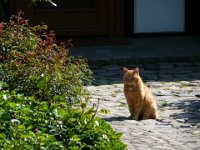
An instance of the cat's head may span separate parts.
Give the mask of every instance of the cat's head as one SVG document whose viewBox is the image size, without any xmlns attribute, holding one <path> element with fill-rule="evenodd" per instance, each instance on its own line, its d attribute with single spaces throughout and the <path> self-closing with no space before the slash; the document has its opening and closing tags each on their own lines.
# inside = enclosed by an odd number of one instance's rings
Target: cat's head
<svg viewBox="0 0 200 150">
<path fill-rule="evenodd" d="M 123 67 L 124 76 L 123 77 L 124 84 L 131 85 L 135 85 L 138 81 L 140 77 L 139 74 L 139 68 L 138 67 L 134 68 L 136 69 L 130 70 L 125 67 Z"/>
</svg>

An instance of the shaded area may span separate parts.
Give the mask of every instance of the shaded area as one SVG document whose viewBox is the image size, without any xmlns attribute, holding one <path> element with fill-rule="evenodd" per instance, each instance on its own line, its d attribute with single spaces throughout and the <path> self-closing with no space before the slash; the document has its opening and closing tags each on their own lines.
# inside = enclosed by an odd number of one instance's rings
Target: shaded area
<svg viewBox="0 0 200 150">
<path fill-rule="evenodd" d="M 90 66 L 94 73 L 96 80 L 93 84 L 98 85 L 121 83 L 122 81 L 122 67 L 125 66 L 129 68 L 139 67 L 143 81 L 184 81 L 182 80 L 190 81 L 195 80 L 200 78 L 200 35 L 190 35 L 174 36 L 170 36 L 147 36 L 126 38 L 106 37 L 82 37 L 74 39 L 75 43 L 74 47 L 70 51 L 71 55 L 78 56 L 82 56 L 88 59 Z"/>
<path fill-rule="evenodd" d="M 176 82 L 181 81 L 190 81 L 199 80 L 200 78 L 200 63 L 196 62 L 196 63 L 187 62 L 189 63 L 165 63 L 145 64 L 135 64 L 117 65 L 118 64 L 103 66 L 91 65 L 91 68 L 94 74 L 96 80 L 95 80 L 93 84 L 95 85 L 99 85 L 114 84 L 121 83 L 123 82 L 122 77 L 123 79 L 123 73 L 122 69 L 124 65 L 125 66 L 131 69 L 136 68 L 134 67 L 139 67 L 140 71 L 141 78 L 142 78 L 144 82 L 155 81 L 163 81 L 167 82 L 172 81 Z"/>
<path fill-rule="evenodd" d="M 169 104 L 172 105 L 178 109 L 182 109 L 184 111 L 180 113 L 176 113 L 170 116 L 173 117 L 175 119 L 186 119 L 184 120 L 188 123 L 200 123 L 200 100 L 181 100 L 183 101 L 179 101 L 179 103 L 173 104 Z"/>
<path fill-rule="evenodd" d="M 89 47 L 97 46 L 108 45 L 112 46 L 121 45 L 127 45 L 131 44 L 131 41 L 130 40 L 126 38 L 113 37 L 101 36 L 96 37 L 98 36 L 96 36 L 92 37 L 94 36 L 87 37 L 83 36 L 85 37 L 75 37 L 73 38 L 74 46 L 77 47 L 84 47 L 82 46 Z"/>
<path fill-rule="evenodd" d="M 100 118 L 108 122 L 116 121 L 120 121 L 131 120 L 127 117 L 119 116 L 121 117 L 116 117 L 102 118 L 102 117 Z"/>
<path fill-rule="evenodd" d="M 174 62 L 178 62 L 199 61 L 200 55 L 200 36 L 193 36 L 184 35 L 180 36 L 150 36 L 142 37 L 120 38 L 116 38 L 114 44 L 111 40 L 106 43 L 98 44 L 100 39 L 96 40 L 92 37 L 90 42 L 96 43 L 96 45 L 92 46 L 87 45 L 79 47 L 75 47 L 71 49 L 71 54 L 75 56 L 82 56 L 88 59 L 91 64 L 100 65 L 98 64 L 106 65 L 115 63 L 120 64 L 136 64 L 147 63 Z M 113 39 L 111 36 L 107 39 Z M 129 42 L 122 42 L 127 41 Z"/>
</svg>

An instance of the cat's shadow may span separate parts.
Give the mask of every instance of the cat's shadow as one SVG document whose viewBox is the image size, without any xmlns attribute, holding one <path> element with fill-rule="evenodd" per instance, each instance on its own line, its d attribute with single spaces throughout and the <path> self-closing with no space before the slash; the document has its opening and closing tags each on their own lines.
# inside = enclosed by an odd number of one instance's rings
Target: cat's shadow
<svg viewBox="0 0 200 150">
<path fill-rule="evenodd" d="M 121 116 L 119 117 L 114 117 L 104 118 L 100 118 L 108 122 L 117 121 L 119 121 L 132 120 L 128 117 Z"/>
<path fill-rule="evenodd" d="M 129 115 L 129 117 L 120 116 L 118 117 L 114 117 L 104 118 L 100 118 L 108 122 L 119 121 L 126 121 L 126 120 L 137 121 L 133 119 L 132 120 Z M 139 120 L 136 120 L 138 121 L 145 121 L 143 120 L 142 120 L 140 117 Z M 163 119 L 157 119 L 159 120 L 155 120 L 158 121 L 163 121 Z M 147 120 L 151 120 L 151 121 L 155 119 L 145 119 Z M 164 120 L 164 122 L 165 122 L 165 121 Z"/>
</svg>

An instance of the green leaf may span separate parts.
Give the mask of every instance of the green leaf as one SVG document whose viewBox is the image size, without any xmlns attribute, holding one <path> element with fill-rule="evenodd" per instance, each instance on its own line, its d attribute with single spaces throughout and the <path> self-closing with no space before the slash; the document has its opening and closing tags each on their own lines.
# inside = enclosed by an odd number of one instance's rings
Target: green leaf
<svg viewBox="0 0 200 150">
<path fill-rule="evenodd" d="M 16 103 L 12 102 L 10 102 L 9 105 L 11 109 L 15 109 L 16 107 Z"/>
<path fill-rule="evenodd" d="M 0 139 L 5 139 L 6 137 L 7 136 L 3 133 L 0 133 Z"/>
<path fill-rule="evenodd" d="M 86 114 L 90 114 L 96 111 L 92 108 L 88 108 L 88 110 L 84 113 Z"/>
<path fill-rule="evenodd" d="M 54 136 L 52 135 L 47 135 L 46 139 L 49 143 L 51 140 L 51 142 L 56 140 Z"/>
<path fill-rule="evenodd" d="M 42 77 L 38 79 L 37 84 L 37 88 L 42 89 L 45 85 L 45 81 L 43 77 Z"/>
<path fill-rule="evenodd" d="M 50 75 L 45 75 L 45 82 L 48 83 L 50 79 Z"/>
<path fill-rule="evenodd" d="M 32 146 L 27 144 L 22 145 L 24 146 L 24 148 L 28 149 L 26 150 L 31 150 L 32 148 Z"/>
<path fill-rule="evenodd" d="M 64 101 L 65 100 L 65 96 L 63 95 L 54 95 L 53 98 L 55 101 Z M 66 104 L 66 103 L 65 102 L 65 104 Z"/>
<path fill-rule="evenodd" d="M 25 129 L 30 130 L 34 127 L 31 125 L 29 126 Z"/>
<path fill-rule="evenodd" d="M 34 134 L 32 131 L 29 131 L 28 134 L 29 135 L 34 138 L 36 138 L 35 132 Z"/>
<path fill-rule="evenodd" d="M 77 142 L 81 140 L 78 135 L 77 136 L 76 134 L 72 136 L 71 140 L 75 142 Z"/>
<path fill-rule="evenodd" d="M 100 113 L 105 114 L 110 114 L 110 110 L 105 109 L 101 109 L 100 112 Z"/>
<path fill-rule="evenodd" d="M 26 99 L 25 98 L 23 95 L 19 94 L 17 94 L 16 99 L 16 101 L 22 102 Z"/>
<path fill-rule="evenodd" d="M 26 127 L 23 125 L 19 125 L 18 128 L 20 131 L 24 131 Z"/>
<path fill-rule="evenodd" d="M 9 85 L 1 81 L 0 82 L 0 90 L 9 88 Z"/>
</svg>

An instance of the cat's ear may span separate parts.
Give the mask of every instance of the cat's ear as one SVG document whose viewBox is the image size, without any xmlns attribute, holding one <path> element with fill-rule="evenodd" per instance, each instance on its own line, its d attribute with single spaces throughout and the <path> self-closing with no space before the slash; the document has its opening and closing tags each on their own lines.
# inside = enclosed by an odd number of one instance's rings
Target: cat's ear
<svg viewBox="0 0 200 150">
<path fill-rule="evenodd" d="M 123 67 L 123 71 L 124 73 L 128 72 L 128 69 L 125 67 Z"/>
<path fill-rule="evenodd" d="M 139 75 L 139 68 L 137 66 L 134 70 L 134 73 Z"/>
</svg>

